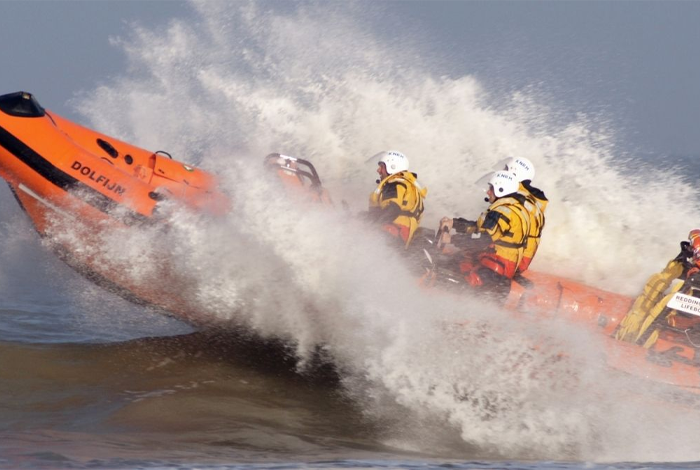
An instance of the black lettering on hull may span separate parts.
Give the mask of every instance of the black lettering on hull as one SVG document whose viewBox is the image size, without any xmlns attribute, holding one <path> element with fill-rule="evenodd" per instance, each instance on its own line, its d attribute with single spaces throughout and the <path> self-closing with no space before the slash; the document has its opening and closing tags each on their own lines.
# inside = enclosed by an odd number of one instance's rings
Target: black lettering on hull
<svg viewBox="0 0 700 470">
<path fill-rule="evenodd" d="M 111 182 L 109 178 L 103 175 L 98 174 L 96 171 L 76 160 L 71 166 L 71 169 L 77 171 L 82 175 L 102 186 L 109 191 L 111 191 L 121 196 L 126 192 L 126 189 L 115 182 Z"/>
<path fill-rule="evenodd" d="M 16 137 L 5 128 L 0 125 L 0 146 L 13 156 L 33 170 L 39 176 L 55 186 L 65 191 L 69 191 L 73 189 L 80 189 L 81 191 L 77 193 L 86 203 L 107 214 L 111 214 L 112 210 L 119 205 L 116 201 L 81 181 L 69 172 L 59 168 L 50 160 L 34 150 L 28 145 Z M 150 222 L 150 218 L 132 210 L 128 209 L 123 221 L 128 225 Z M 69 167 L 75 171 L 79 170 L 81 163 L 76 161 Z M 126 190 L 120 187 L 117 194 L 123 194 Z"/>
</svg>

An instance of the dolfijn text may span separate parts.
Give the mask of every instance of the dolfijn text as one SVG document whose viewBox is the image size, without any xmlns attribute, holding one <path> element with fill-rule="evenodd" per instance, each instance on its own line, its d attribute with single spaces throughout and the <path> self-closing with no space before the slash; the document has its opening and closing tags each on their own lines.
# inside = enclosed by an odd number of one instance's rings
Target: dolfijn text
<svg viewBox="0 0 700 470">
<path fill-rule="evenodd" d="M 78 171 L 81 175 L 86 176 L 91 180 L 107 189 L 107 190 L 115 192 L 116 194 L 123 195 L 126 189 L 122 187 L 115 182 L 110 184 L 110 179 L 105 176 L 96 174 L 96 172 L 89 167 L 84 165 L 78 161 L 73 161 L 75 162 L 71 165 L 71 169 Z"/>
</svg>

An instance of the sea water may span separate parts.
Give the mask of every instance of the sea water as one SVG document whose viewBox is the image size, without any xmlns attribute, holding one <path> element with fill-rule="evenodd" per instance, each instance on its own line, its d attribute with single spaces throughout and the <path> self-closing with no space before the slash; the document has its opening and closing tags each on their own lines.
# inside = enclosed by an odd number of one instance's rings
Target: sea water
<svg viewBox="0 0 700 470">
<path fill-rule="evenodd" d="M 672 167 L 688 165 L 681 159 L 652 164 L 617 146 L 614 128 L 582 114 L 563 121 L 556 105 L 537 93 L 496 95 L 474 76 L 435 76 L 419 44 L 396 44 L 362 26 L 361 11 L 317 5 L 276 11 L 249 5 L 204 2 L 192 4 L 194 18 L 171 21 L 164 32 L 137 27 L 121 42 L 130 70 L 72 100 L 82 124 L 146 148 L 167 150 L 177 158 L 215 172 L 235 204 L 232 213 L 216 220 L 174 209 L 167 235 L 135 230 L 104 234 L 100 250 L 106 262 L 129 263 L 133 280 L 143 279 L 164 255 L 173 270 L 188 278 L 187 295 L 216 322 L 237 327 L 200 331 L 156 310 L 136 306 L 88 282 L 55 258 L 4 187 L 0 194 L 0 467 L 87 468 L 692 468 L 700 457 L 695 440 L 700 427 L 697 412 L 638 397 L 641 385 L 611 374 L 604 366 L 601 339 L 564 322 L 539 323 L 514 319 L 491 303 L 469 297 L 438 296 L 417 289 L 414 274 L 383 242 L 382 238 L 352 217 L 364 209 L 376 177 L 367 157 L 390 147 L 405 152 L 429 193 L 423 225 L 433 228 L 444 214 L 474 218 L 486 207 L 476 181 L 509 154 L 527 156 L 537 167 L 535 182 L 550 198 L 545 233 L 533 269 L 565 276 L 615 292 L 635 296 L 647 277 L 673 257 L 698 209 L 696 189 Z M 274 151 L 311 159 L 337 203 L 337 209 L 306 206 L 287 197 L 260 172 L 263 156 Z M 544 338 L 568 353 L 565 359 L 530 347 Z M 320 346 L 327 361 L 316 363 Z"/>
</svg>

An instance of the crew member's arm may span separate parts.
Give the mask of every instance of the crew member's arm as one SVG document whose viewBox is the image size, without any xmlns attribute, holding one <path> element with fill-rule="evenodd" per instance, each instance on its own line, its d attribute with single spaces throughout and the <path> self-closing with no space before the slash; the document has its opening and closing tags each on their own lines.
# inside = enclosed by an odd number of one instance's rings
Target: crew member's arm
<svg viewBox="0 0 700 470">
<path fill-rule="evenodd" d="M 479 228 L 483 232 L 484 232 L 490 236 L 492 240 L 496 240 L 509 230 L 510 226 L 510 222 L 506 216 L 497 210 L 491 210 L 487 211 Z"/>
<path fill-rule="evenodd" d="M 465 233 L 469 234 L 475 232 L 477 227 L 477 222 L 473 221 L 462 218 L 452 218 L 452 228 L 458 233 Z"/>
<path fill-rule="evenodd" d="M 401 182 L 391 182 L 386 184 L 382 190 L 379 207 L 371 208 L 369 215 L 369 219 L 374 222 L 381 223 L 391 223 L 401 214 L 402 210 L 400 206 L 400 202 L 403 198 L 407 189 Z"/>
<path fill-rule="evenodd" d="M 477 229 L 477 222 L 464 219 L 465 218 L 452 218 L 444 217 L 440 220 L 439 231 L 446 231 L 448 232 L 453 229 L 458 233 L 474 233 Z"/>
<path fill-rule="evenodd" d="M 394 221 L 401 213 L 401 208 L 393 201 L 389 201 L 386 205 L 382 204 L 382 207 L 376 207 L 371 209 L 369 213 L 369 220 L 379 223 L 390 223 Z"/>
</svg>

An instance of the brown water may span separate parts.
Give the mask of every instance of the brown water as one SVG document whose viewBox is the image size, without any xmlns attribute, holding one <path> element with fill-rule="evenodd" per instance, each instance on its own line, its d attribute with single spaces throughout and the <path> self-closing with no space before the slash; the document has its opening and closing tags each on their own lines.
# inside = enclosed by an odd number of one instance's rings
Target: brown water
<svg viewBox="0 0 700 470">
<path fill-rule="evenodd" d="M 0 453 L 18 463 L 24 458 L 85 463 L 97 459 L 107 463 L 129 458 L 135 462 L 174 461 L 207 463 L 305 459 L 322 460 L 361 456 L 376 457 L 388 450 L 377 444 L 381 429 L 345 398 L 332 371 L 322 368 L 300 374 L 279 344 L 254 349 L 248 341 L 232 341 L 231 335 L 195 334 L 175 337 L 146 339 L 102 345 L 87 344 L 31 345 L 16 343 L 0 343 L 0 396 L 4 397 L 0 410 Z"/>
<path fill-rule="evenodd" d="M 351 375 L 336 371 L 333 365 L 320 360 L 300 370 L 288 344 L 250 337 L 246 332 L 192 332 L 191 328 L 159 314 L 130 304 L 88 283 L 38 245 L 34 235 L 19 217 L 3 241 L 0 286 L 0 468 L 423 468 L 440 466 L 454 468 L 639 468 L 647 464 L 600 466 L 578 462 L 561 462 L 577 453 L 550 453 L 532 445 L 532 461 L 523 461 L 527 454 L 511 452 L 507 440 L 489 430 L 489 422 L 472 422 L 489 436 L 489 448 L 479 448 L 462 438 L 459 427 L 434 408 L 422 415 L 399 405 L 400 393 L 381 396 L 381 383 L 370 387 L 349 387 L 348 380 L 363 380 L 363 369 L 357 366 Z M 417 358 L 398 356 L 386 374 L 400 372 L 410 378 Z M 436 377 L 450 381 L 453 371 L 448 364 L 429 359 L 423 372 L 437 371 Z M 475 353 L 477 345 L 462 342 L 453 353 L 464 359 Z M 545 442 L 552 435 L 529 433 L 527 442 Z M 358 347 L 354 363 L 361 366 L 370 355 Z M 505 385 L 523 386 L 517 373 L 505 378 Z M 429 344 L 427 349 L 408 349 L 425 355 L 438 345 Z M 422 332 L 406 337 L 420 346 Z M 508 422 L 511 411 L 506 405 L 501 421 Z M 565 409 L 554 402 L 546 411 Z M 583 425 L 595 426 L 598 422 L 581 419 Z M 585 393 L 585 400 L 593 401 L 597 395 Z M 654 468 L 673 468 L 668 464 L 654 464 Z M 669 433 L 682 435 L 682 431 L 670 429 Z M 339 334 L 346 324 L 336 325 Z M 476 412 L 484 408 L 475 402 Z"/>
</svg>

